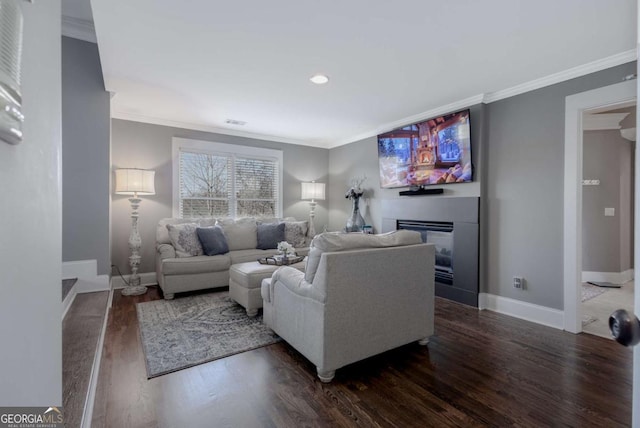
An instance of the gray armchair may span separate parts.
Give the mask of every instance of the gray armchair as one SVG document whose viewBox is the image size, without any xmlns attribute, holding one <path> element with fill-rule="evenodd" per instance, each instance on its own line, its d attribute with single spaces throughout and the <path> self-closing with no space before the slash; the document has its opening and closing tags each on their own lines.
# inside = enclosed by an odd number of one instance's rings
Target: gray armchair
<svg viewBox="0 0 640 428">
<path fill-rule="evenodd" d="M 325 233 L 317 236 L 312 243 L 305 273 L 286 267 L 278 269 L 271 278 L 263 281 L 261 290 L 263 299 L 264 323 L 317 366 L 318 376 L 322 382 L 331 382 L 338 368 L 414 341 L 426 344 L 434 331 L 434 245 L 422 244 L 420 233 L 403 230 L 382 235 L 342 234 Z"/>
</svg>

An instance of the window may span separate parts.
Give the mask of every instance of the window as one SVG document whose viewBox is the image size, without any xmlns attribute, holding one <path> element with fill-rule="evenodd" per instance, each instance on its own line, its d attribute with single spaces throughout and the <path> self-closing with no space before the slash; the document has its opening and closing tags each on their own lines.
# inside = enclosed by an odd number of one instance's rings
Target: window
<svg viewBox="0 0 640 428">
<path fill-rule="evenodd" d="M 174 195 L 174 217 L 236 217 L 259 216 L 280 217 L 282 210 L 281 190 L 282 186 L 282 151 L 275 150 L 175 138 L 173 142 Z"/>
</svg>

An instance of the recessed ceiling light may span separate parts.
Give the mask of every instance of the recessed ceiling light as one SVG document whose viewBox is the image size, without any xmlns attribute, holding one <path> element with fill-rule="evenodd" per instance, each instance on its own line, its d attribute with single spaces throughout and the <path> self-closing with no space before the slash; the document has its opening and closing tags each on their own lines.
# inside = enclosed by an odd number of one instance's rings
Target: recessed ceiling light
<svg viewBox="0 0 640 428">
<path fill-rule="evenodd" d="M 246 125 L 247 122 L 238 120 L 231 119 L 227 119 L 225 122 L 225 123 L 233 125 L 242 126 Z"/>
<path fill-rule="evenodd" d="M 310 78 L 310 81 L 314 83 L 319 85 L 327 83 L 329 80 L 329 79 L 326 75 L 320 74 L 316 74 Z"/>
</svg>

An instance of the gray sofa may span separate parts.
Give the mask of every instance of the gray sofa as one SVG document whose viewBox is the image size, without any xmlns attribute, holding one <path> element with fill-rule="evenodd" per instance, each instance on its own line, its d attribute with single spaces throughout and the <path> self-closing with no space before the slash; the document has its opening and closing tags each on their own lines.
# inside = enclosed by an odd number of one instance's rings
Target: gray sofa
<svg viewBox="0 0 640 428">
<path fill-rule="evenodd" d="M 156 272 L 157 280 L 165 299 L 173 299 L 176 293 L 212 288 L 229 286 L 229 269 L 233 264 L 256 261 L 260 258 L 277 254 L 277 249 L 262 250 L 257 248 L 257 229 L 259 223 L 268 223 L 282 221 L 287 222 L 287 232 L 290 224 L 307 224 L 291 218 L 279 219 L 242 218 L 237 220 L 226 218 L 198 218 L 188 219 L 166 218 L 159 221 L 156 232 Z M 226 237 L 229 249 L 229 253 L 211 256 L 204 255 L 186 256 L 177 251 L 172 242 L 167 225 L 191 224 L 193 223 L 201 227 L 211 227 L 217 224 L 221 226 Z M 305 256 L 308 252 L 308 242 L 305 237 L 296 248 L 296 254 Z M 303 232 L 306 236 L 307 231 L 305 226 Z"/>
<path fill-rule="evenodd" d="M 332 381 L 336 369 L 374 355 L 414 341 L 425 344 L 434 332 L 434 272 L 435 254 L 433 244 L 422 244 L 420 232 L 402 230 L 380 235 L 323 233 L 312 241 L 305 272 L 283 266 L 269 278 L 262 281 L 263 312 L 265 324 L 313 363 L 322 382 Z"/>
</svg>

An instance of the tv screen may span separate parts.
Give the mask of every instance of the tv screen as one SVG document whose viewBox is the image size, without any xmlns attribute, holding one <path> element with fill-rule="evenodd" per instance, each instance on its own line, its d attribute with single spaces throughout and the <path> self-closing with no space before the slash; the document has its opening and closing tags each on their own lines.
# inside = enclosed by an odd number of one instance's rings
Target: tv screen
<svg viewBox="0 0 640 428">
<path fill-rule="evenodd" d="M 465 110 L 434 118 L 378 135 L 378 148 L 381 188 L 390 188 L 412 186 L 437 185 L 451 183 L 472 182 L 470 123 L 470 110 Z"/>
</svg>

